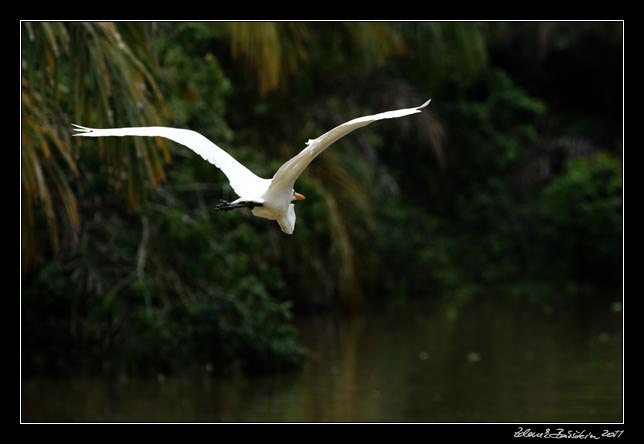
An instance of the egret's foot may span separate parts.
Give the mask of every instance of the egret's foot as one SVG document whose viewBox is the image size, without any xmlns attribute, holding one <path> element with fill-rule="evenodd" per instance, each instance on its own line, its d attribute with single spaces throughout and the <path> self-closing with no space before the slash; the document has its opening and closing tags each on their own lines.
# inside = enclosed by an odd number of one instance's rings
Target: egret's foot
<svg viewBox="0 0 644 444">
<path fill-rule="evenodd" d="M 233 209 L 231 205 L 228 201 L 222 199 L 221 201 L 220 199 L 220 203 L 215 206 L 215 210 L 220 211 L 228 211 L 232 209 Z"/>
<path fill-rule="evenodd" d="M 252 209 L 258 206 L 263 206 L 263 203 L 251 202 L 241 202 L 233 204 L 227 201 L 222 199 L 219 204 L 215 206 L 215 210 L 220 211 L 228 211 L 239 208 L 248 208 Z"/>
</svg>

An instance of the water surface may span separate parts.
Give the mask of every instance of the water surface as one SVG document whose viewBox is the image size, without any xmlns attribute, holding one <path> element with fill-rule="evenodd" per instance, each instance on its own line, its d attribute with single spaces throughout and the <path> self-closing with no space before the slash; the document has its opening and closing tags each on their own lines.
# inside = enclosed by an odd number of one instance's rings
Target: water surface
<svg viewBox="0 0 644 444">
<path fill-rule="evenodd" d="M 300 371 L 267 376 L 214 378 L 206 369 L 197 375 L 171 376 L 160 375 L 149 380 L 74 379 L 65 381 L 38 380 L 22 381 L 22 421 L 27 422 L 455 422 L 622 422 L 622 315 L 610 302 L 595 304 L 526 304 L 522 307 L 494 300 L 458 308 L 453 305 L 424 308 L 410 304 L 378 313 L 349 317 L 338 317 L 329 315 L 307 316 L 297 320 L 302 340 L 313 356 Z"/>
</svg>

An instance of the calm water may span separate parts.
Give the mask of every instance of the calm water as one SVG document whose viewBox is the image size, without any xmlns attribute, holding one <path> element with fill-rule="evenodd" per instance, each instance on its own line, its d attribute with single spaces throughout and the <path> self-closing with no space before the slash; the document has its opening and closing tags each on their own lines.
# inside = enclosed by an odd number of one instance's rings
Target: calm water
<svg viewBox="0 0 644 444">
<path fill-rule="evenodd" d="M 22 421 L 86 422 L 451 422 L 622 422 L 622 316 L 617 305 L 562 307 L 531 304 L 523 307 L 507 306 L 498 301 L 458 308 L 448 306 L 428 308 L 410 307 L 390 310 L 386 313 L 340 319 L 329 316 L 308 317 L 298 320 L 302 340 L 314 356 L 301 371 L 258 378 L 236 377 L 220 380 L 204 374 L 149 380 L 119 380 L 24 381 L 22 388 Z"/>
</svg>

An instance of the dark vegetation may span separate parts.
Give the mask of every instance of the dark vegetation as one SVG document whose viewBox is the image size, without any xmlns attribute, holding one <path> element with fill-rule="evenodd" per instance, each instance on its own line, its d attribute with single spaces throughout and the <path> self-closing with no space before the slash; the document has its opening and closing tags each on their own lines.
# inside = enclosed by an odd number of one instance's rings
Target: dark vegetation
<svg viewBox="0 0 644 444">
<path fill-rule="evenodd" d="M 466 301 L 494 292 L 518 300 L 574 296 L 598 298 L 621 291 L 622 266 L 622 23 L 587 23 L 23 23 L 22 28 L 22 366 L 26 375 L 92 372 L 156 372 L 203 365 L 215 371 L 267 372 L 297 366 L 305 356 L 290 320 L 294 311 L 327 310 L 361 311 L 392 301 L 411 303 L 419 299 Z M 212 210 L 220 198 L 234 199 L 224 175 L 191 151 L 168 141 L 137 138 L 71 139 L 70 123 L 99 127 L 163 125 L 190 128 L 205 135 L 260 175 L 269 178 L 281 163 L 304 147 L 304 142 L 353 117 L 420 104 L 430 97 L 434 100 L 423 114 L 375 124 L 351 134 L 319 157 L 295 185 L 308 199 L 299 205 L 295 235 L 286 237 L 275 224 L 241 211 L 219 213 Z"/>
</svg>

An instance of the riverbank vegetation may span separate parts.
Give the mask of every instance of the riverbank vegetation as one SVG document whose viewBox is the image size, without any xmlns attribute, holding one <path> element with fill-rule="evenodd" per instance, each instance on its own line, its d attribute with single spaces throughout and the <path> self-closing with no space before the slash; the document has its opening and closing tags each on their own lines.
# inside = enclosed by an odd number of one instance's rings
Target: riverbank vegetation
<svg viewBox="0 0 644 444">
<path fill-rule="evenodd" d="M 441 299 L 467 300 L 491 292 L 519 299 L 620 294 L 622 274 L 622 26 L 621 22 L 428 23 L 219 23 L 22 23 L 22 144 L 21 151 L 22 341 L 24 374 L 171 372 L 174 367 L 204 366 L 214 371 L 267 372 L 298 366 L 306 356 L 291 322 L 294 313 L 316 310 L 359 311 L 394 300 Z M 304 142 L 355 116 L 419 105 L 431 96 L 432 104 L 421 114 L 364 128 L 343 139 L 313 162 L 296 186 L 308 199 L 298 206 L 298 224 L 293 236 L 285 236 L 275 224 L 239 211 L 220 213 L 212 209 L 220 199 L 235 199 L 224 175 L 191 151 L 168 140 L 135 138 L 72 139 L 70 123 L 93 127 L 170 126 L 194 129 L 218 144 L 259 175 L 269 178 L 282 163 L 304 147 Z"/>
</svg>

